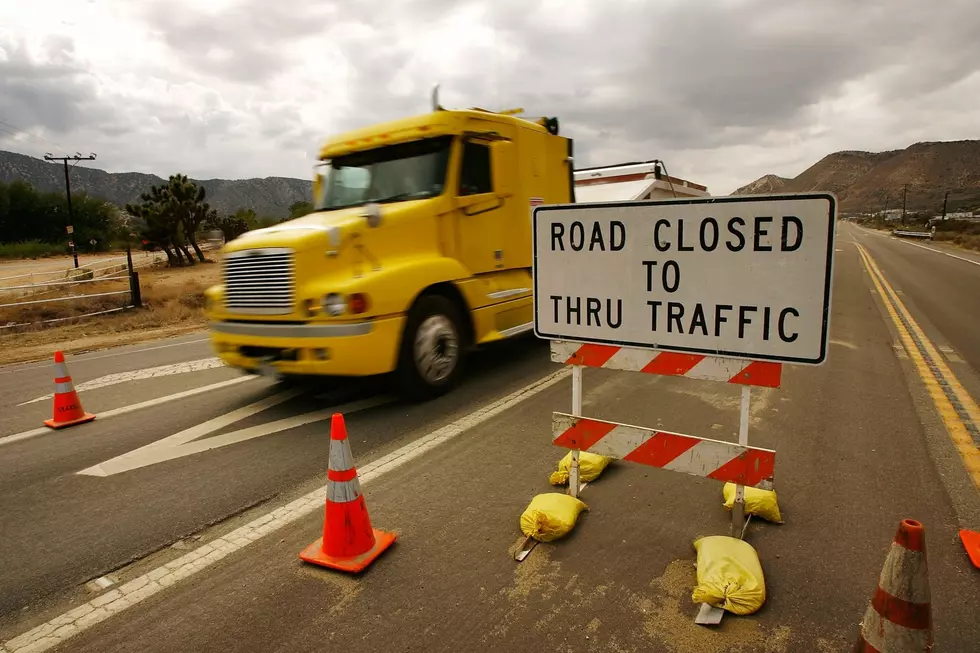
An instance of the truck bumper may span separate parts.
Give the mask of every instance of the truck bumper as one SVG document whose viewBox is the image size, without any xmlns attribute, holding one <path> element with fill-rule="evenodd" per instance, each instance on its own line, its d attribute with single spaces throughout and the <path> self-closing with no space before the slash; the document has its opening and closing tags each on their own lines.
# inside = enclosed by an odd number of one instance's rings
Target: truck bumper
<svg viewBox="0 0 980 653">
<path fill-rule="evenodd" d="M 208 324 L 212 346 L 218 356 L 229 366 L 252 371 L 267 371 L 289 375 L 368 376 L 390 372 L 396 368 L 398 350 L 405 316 L 345 324 L 278 324 L 237 321 L 213 321 Z"/>
</svg>

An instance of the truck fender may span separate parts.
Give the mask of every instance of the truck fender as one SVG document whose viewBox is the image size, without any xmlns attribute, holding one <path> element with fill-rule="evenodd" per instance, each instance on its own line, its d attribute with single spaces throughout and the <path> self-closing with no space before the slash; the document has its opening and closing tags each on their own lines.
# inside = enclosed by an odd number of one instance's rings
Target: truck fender
<svg viewBox="0 0 980 653">
<path fill-rule="evenodd" d="M 470 273 L 461 263 L 453 259 L 442 257 L 422 260 L 405 260 L 386 264 L 380 271 L 375 271 L 355 284 L 351 284 L 351 290 L 367 293 L 372 302 L 371 313 L 377 315 L 404 314 L 409 310 L 417 298 L 428 288 L 435 285 L 470 278 Z"/>
</svg>

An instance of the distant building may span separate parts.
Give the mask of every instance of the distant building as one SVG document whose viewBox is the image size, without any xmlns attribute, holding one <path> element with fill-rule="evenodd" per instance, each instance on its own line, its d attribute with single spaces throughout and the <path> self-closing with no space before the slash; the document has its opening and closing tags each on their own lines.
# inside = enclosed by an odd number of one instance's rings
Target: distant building
<svg viewBox="0 0 980 653">
<path fill-rule="evenodd" d="M 887 221 L 896 221 L 902 219 L 902 209 L 891 209 L 886 211 L 879 211 L 873 214 L 877 217 L 883 217 Z"/>
</svg>

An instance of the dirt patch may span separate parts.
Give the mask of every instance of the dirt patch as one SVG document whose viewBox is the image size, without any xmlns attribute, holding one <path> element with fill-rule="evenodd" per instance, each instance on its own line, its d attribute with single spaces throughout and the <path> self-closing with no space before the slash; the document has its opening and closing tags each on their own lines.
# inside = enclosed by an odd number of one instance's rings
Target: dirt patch
<svg viewBox="0 0 980 653">
<path fill-rule="evenodd" d="M 0 324 L 21 324 L 53 319 L 70 318 L 63 323 L 23 326 L 0 331 L 0 364 L 5 364 L 47 358 L 57 349 L 73 353 L 139 342 L 182 334 L 201 329 L 205 326 L 204 305 L 204 290 L 220 281 L 220 264 L 211 262 L 187 268 L 152 267 L 139 271 L 143 308 L 126 310 L 85 318 L 76 318 L 87 313 L 118 308 L 129 302 L 129 293 L 54 304 L 41 304 L 0 309 Z M 87 294 L 128 290 L 128 280 L 92 283 L 74 287 Z"/>
<path fill-rule="evenodd" d="M 650 596 L 629 596 L 629 604 L 642 615 L 643 631 L 653 642 L 661 642 L 672 653 L 734 652 L 750 650 L 762 650 L 766 653 L 786 653 L 789 644 L 790 628 L 783 626 L 770 630 L 763 629 L 753 617 L 726 615 L 721 626 L 709 628 L 695 624 L 693 618 L 695 607 L 691 600 L 691 593 L 696 583 L 696 571 L 692 561 L 678 560 L 669 564 L 662 576 L 653 580 L 650 585 Z"/>
</svg>

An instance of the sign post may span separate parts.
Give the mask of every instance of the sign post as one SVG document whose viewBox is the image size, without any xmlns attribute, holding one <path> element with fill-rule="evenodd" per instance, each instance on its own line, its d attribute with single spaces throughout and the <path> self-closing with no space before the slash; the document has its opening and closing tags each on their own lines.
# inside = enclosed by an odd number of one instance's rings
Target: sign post
<svg viewBox="0 0 980 653">
<path fill-rule="evenodd" d="M 572 415 L 553 415 L 554 444 L 572 449 L 569 492 L 578 495 L 578 451 L 583 450 L 737 484 L 731 535 L 742 536 L 745 485 L 771 488 L 775 452 L 748 446 L 750 386 L 779 387 L 782 364 L 817 365 L 825 362 L 828 344 L 836 207 L 836 197 L 824 193 L 539 206 L 533 209 L 535 334 L 551 341 L 552 361 L 573 365 Z M 582 415 L 582 366 L 704 379 L 742 385 L 738 444 L 590 419 Z"/>
</svg>

